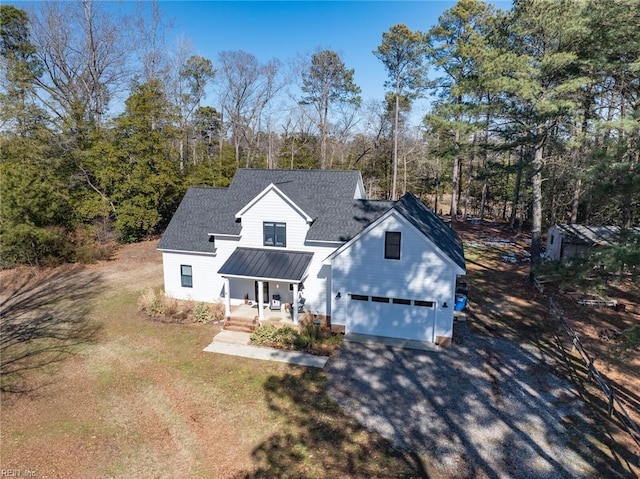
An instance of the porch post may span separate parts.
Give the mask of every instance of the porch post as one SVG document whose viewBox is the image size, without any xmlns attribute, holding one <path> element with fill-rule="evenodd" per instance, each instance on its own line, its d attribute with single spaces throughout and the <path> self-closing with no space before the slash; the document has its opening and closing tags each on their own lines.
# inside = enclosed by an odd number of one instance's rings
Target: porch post
<svg viewBox="0 0 640 479">
<path fill-rule="evenodd" d="M 298 301 L 298 292 L 299 284 L 297 283 L 293 283 L 293 320 L 294 324 L 298 324 L 298 310 L 299 306 Z"/>
<path fill-rule="evenodd" d="M 225 314 L 226 318 L 229 318 L 231 314 L 230 303 L 230 282 L 229 278 L 224 278 L 225 298 Z"/>
<path fill-rule="evenodd" d="M 258 312 L 259 320 L 262 321 L 264 320 L 264 313 L 263 309 L 264 297 L 264 290 L 263 286 L 264 282 L 262 281 L 258 281 Z"/>
</svg>

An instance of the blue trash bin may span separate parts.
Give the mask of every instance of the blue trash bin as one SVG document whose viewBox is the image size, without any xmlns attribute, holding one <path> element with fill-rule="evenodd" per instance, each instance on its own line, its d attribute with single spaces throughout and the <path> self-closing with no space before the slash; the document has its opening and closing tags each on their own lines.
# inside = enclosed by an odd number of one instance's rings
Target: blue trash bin
<svg viewBox="0 0 640 479">
<path fill-rule="evenodd" d="M 455 304 L 454 311 L 460 311 L 464 310 L 467 304 L 467 297 L 464 295 L 460 294 L 456 294 L 455 297 Z"/>
</svg>

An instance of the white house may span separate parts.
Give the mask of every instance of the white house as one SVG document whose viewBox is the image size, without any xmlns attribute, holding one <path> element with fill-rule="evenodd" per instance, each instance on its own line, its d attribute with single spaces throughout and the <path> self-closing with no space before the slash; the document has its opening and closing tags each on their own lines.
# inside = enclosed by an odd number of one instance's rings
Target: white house
<svg viewBox="0 0 640 479">
<path fill-rule="evenodd" d="M 465 273 L 463 250 L 457 234 L 409 192 L 396 202 L 366 200 L 361 174 L 355 171 L 238 169 L 229 188 L 189 188 L 157 247 L 163 254 L 165 292 L 175 298 L 209 302 L 224 301 L 229 316 L 231 304 L 239 304 L 246 298 L 264 305 L 275 296 L 293 305 L 294 319 L 297 323 L 298 306 L 345 326 L 345 332 L 436 342 L 452 336 L 456 277 Z"/>
</svg>

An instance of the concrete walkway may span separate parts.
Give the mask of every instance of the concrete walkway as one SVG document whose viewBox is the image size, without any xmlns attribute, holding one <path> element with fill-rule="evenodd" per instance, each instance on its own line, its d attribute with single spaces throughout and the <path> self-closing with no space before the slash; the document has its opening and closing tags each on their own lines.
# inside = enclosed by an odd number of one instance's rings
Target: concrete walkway
<svg viewBox="0 0 640 479">
<path fill-rule="evenodd" d="M 227 331 L 223 330 L 215 336 L 211 344 L 205 347 L 203 351 L 229 355 L 261 360 L 267 360 L 323 369 L 329 358 L 322 356 L 317 356 L 301 352 L 275 349 L 271 348 L 254 346 L 249 345 L 249 341 L 250 333 Z"/>
</svg>

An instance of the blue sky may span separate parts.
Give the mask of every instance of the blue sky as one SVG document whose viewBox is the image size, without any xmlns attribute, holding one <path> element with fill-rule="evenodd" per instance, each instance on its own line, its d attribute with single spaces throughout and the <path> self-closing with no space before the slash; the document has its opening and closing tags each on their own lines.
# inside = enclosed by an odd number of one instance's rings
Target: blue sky
<svg viewBox="0 0 640 479">
<path fill-rule="evenodd" d="M 382 64 L 371 52 L 381 43 L 382 33 L 397 23 L 404 23 L 414 30 L 426 30 L 437 21 L 438 16 L 456 2 L 442 1 L 349 2 L 337 1 L 313 2 L 231 2 L 173 2 L 165 1 L 158 4 L 166 16 L 173 19 L 172 37 L 182 35 L 191 40 L 194 51 L 215 61 L 218 52 L 225 50 L 245 50 L 263 61 L 274 57 L 284 61 L 298 54 L 310 54 L 319 47 L 335 50 L 340 54 L 347 67 L 355 69 L 355 81 L 363 90 L 363 99 L 373 98 L 380 101 L 383 97 L 386 73 Z"/>
<path fill-rule="evenodd" d="M 264 62 L 275 57 L 284 62 L 300 54 L 308 56 L 319 47 L 337 51 L 348 68 L 355 68 L 355 82 L 361 87 L 363 100 L 383 101 L 385 89 L 383 85 L 388 76 L 382 64 L 371 52 L 382 42 L 382 33 L 397 23 L 403 23 L 413 30 L 426 31 L 438 22 L 438 17 L 447 9 L 455 5 L 456 1 L 434 0 L 417 1 L 160 1 L 159 5 L 164 17 L 173 23 L 169 43 L 181 36 L 190 40 L 195 53 L 207 57 L 215 63 L 218 52 L 226 50 L 245 50 Z M 413 115 L 421 116 L 426 105 L 424 101 L 414 105 Z M 499 8 L 510 8 L 510 1 L 499 0 L 494 2 Z"/>
<path fill-rule="evenodd" d="M 180 37 L 189 40 L 194 53 L 208 58 L 216 64 L 218 52 L 226 50 L 243 50 L 252 54 L 263 62 L 275 57 L 285 63 L 297 55 L 309 56 L 319 47 L 337 51 L 348 68 L 355 68 L 355 82 L 361 87 L 363 100 L 383 101 L 385 90 L 383 85 L 388 76 L 382 64 L 371 52 L 381 43 L 383 33 L 396 23 L 404 23 L 413 30 L 426 31 L 438 22 L 438 17 L 447 9 L 455 5 L 456 1 L 440 0 L 406 1 L 160 1 L 158 3 L 164 21 L 172 24 L 166 39 L 169 50 L 174 49 Z M 102 6 L 132 13 L 137 4 L 132 1 L 102 2 Z M 492 2 L 499 8 L 510 8 L 511 0 L 496 0 Z M 32 5 L 37 7 L 38 2 L 16 2 L 15 6 Z M 413 115 L 422 115 L 421 107 L 418 103 L 414 108 Z M 203 104 L 216 103 L 210 94 Z"/>
</svg>

